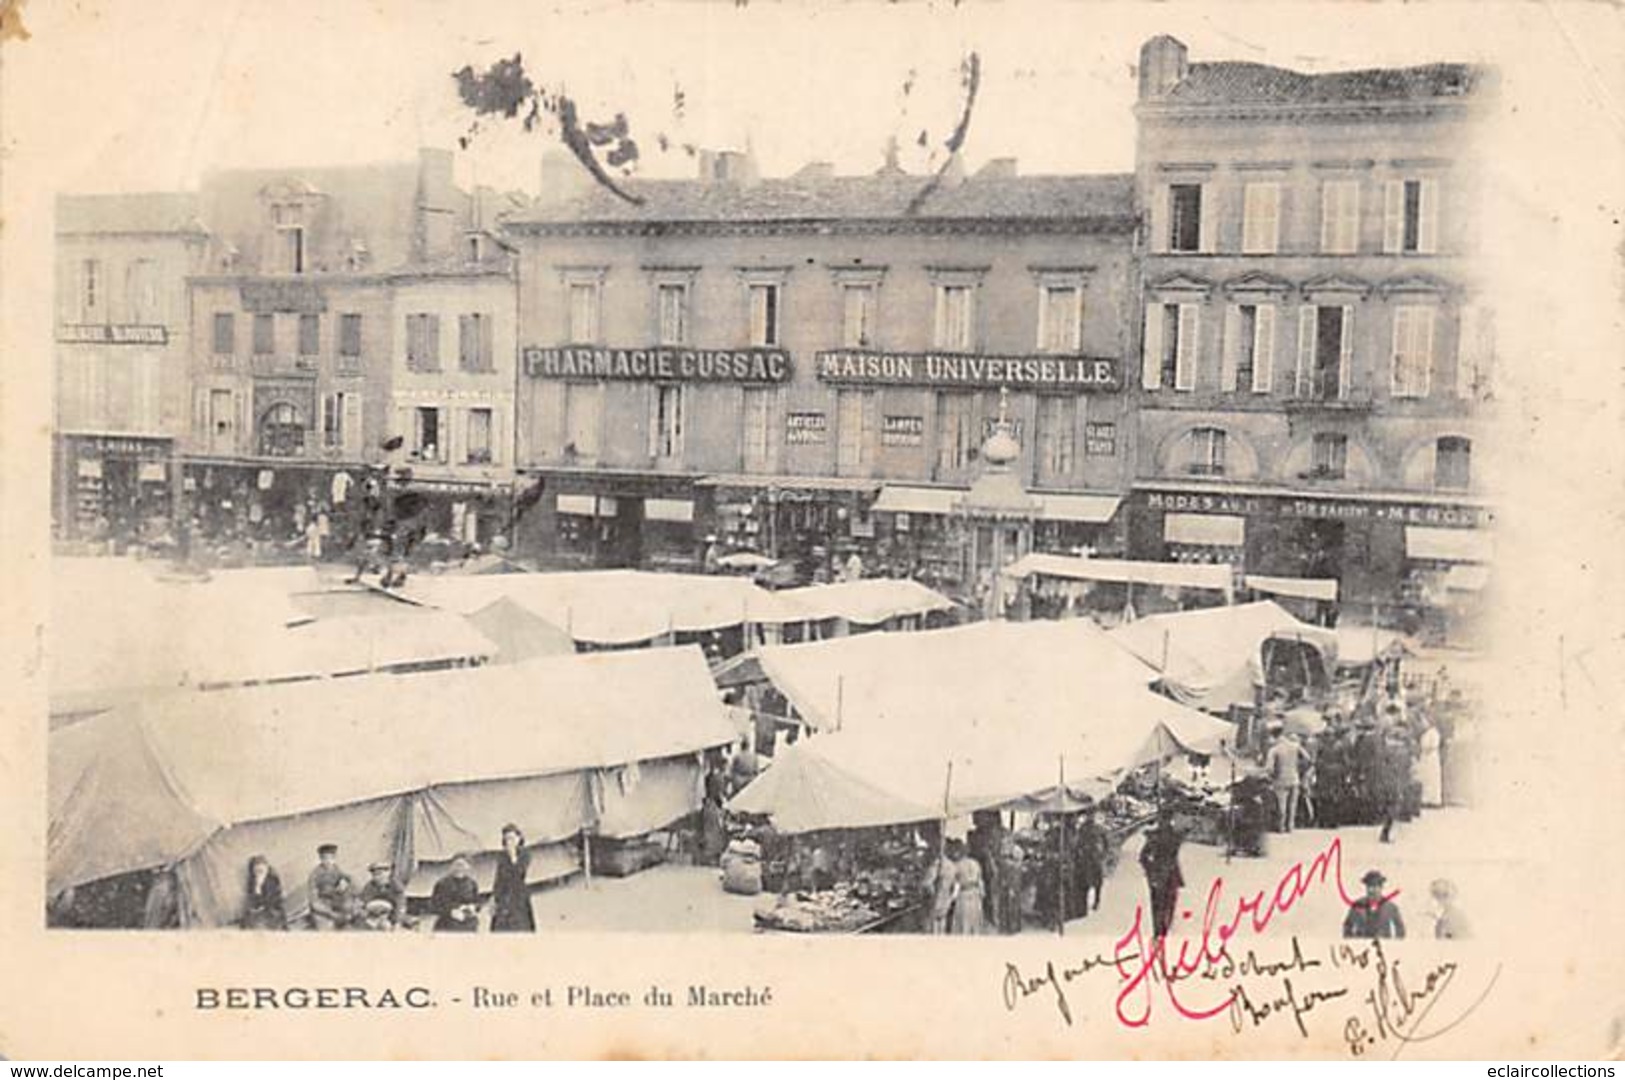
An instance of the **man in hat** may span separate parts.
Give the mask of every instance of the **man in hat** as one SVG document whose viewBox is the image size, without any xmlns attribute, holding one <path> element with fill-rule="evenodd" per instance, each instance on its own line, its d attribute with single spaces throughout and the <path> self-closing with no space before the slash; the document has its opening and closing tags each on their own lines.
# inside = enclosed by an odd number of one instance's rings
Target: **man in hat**
<svg viewBox="0 0 1625 1080">
<path fill-rule="evenodd" d="M 370 880 L 361 890 L 359 901 L 369 921 L 373 918 L 374 904 L 386 903 L 390 906 L 387 916 L 391 928 L 400 926 L 404 919 L 406 907 L 404 889 L 393 880 L 393 864 L 385 860 L 380 860 L 369 865 Z"/>
<path fill-rule="evenodd" d="M 1303 752 L 1294 735 L 1277 730 L 1275 741 L 1266 757 L 1266 766 L 1270 774 L 1277 805 L 1276 825 L 1279 832 L 1290 833 L 1294 829 L 1303 765 Z"/>
<path fill-rule="evenodd" d="M 310 917 L 313 928 L 319 931 L 340 930 L 350 922 L 354 901 L 353 883 L 349 875 L 340 868 L 337 861 L 338 845 L 325 842 L 317 848 L 319 862 L 310 873 L 308 883 Z"/>
<path fill-rule="evenodd" d="M 1343 938 L 1384 938 L 1401 939 L 1405 937 L 1405 927 L 1399 910 L 1390 898 L 1384 895 L 1383 890 L 1386 880 L 1382 873 L 1374 869 L 1367 872 L 1361 879 L 1366 888 L 1365 895 L 1351 904 L 1343 925 Z"/>
</svg>

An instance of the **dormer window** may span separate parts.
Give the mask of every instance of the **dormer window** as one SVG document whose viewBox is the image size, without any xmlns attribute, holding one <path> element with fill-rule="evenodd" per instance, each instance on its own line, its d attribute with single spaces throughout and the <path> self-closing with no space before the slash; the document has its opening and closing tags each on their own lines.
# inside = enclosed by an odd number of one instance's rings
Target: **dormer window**
<svg viewBox="0 0 1625 1080">
<path fill-rule="evenodd" d="M 271 210 L 272 223 L 275 234 L 274 257 L 277 261 L 277 268 L 280 272 L 298 274 L 306 271 L 305 212 L 302 204 L 293 202 L 273 203 Z"/>
</svg>

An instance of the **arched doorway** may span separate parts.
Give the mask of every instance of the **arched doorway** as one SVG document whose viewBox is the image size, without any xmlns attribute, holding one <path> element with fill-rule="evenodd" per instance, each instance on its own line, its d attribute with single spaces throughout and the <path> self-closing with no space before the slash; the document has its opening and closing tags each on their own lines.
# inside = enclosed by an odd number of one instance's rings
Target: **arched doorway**
<svg viewBox="0 0 1625 1080">
<path fill-rule="evenodd" d="M 304 452 L 306 425 L 298 407 L 286 401 L 273 404 L 261 415 L 259 426 L 259 449 L 261 454 L 268 456 L 298 456 Z"/>
</svg>

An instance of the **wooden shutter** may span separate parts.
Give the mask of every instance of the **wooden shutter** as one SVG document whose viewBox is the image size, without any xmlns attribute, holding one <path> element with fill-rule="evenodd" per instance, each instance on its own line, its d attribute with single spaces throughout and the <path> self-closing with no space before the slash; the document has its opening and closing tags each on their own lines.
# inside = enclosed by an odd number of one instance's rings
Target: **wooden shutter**
<svg viewBox="0 0 1625 1080">
<path fill-rule="evenodd" d="M 445 406 L 438 406 L 437 411 L 437 442 L 436 447 L 437 461 L 443 463 L 455 460 L 451 454 L 451 443 L 456 439 L 451 426 L 451 410 Z"/>
<path fill-rule="evenodd" d="M 1252 389 L 1256 393 L 1269 393 L 1272 387 L 1273 375 L 1273 355 L 1275 344 L 1275 304 L 1259 304 L 1255 309 L 1255 318 Z"/>
<path fill-rule="evenodd" d="M 1404 180 L 1390 180 L 1385 183 L 1384 226 L 1382 252 L 1390 254 L 1402 251 L 1404 235 Z"/>
<path fill-rule="evenodd" d="M 1474 396 L 1481 367 L 1480 350 L 1482 331 L 1482 309 L 1476 304 L 1462 306 L 1459 312 L 1457 342 L 1457 355 L 1455 371 L 1455 393 L 1458 398 L 1469 399 Z"/>
<path fill-rule="evenodd" d="M 1334 253 L 1339 250 L 1337 245 L 1341 216 L 1339 181 L 1328 180 L 1321 183 L 1321 215 L 1320 250 L 1324 253 Z"/>
<path fill-rule="evenodd" d="M 1436 253 L 1438 249 L 1438 233 L 1439 187 L 1437 179 L 1428 178 L 1420 181 L 1419 202 L 1418 253 Z"/>
<path fill-rule="evenodd" d="M 1147 390 L 1158 390 L 1161 385 L 1161 359 L 1163 348 L 1163 305 L 1159 303 L 1146 304 L 1143 340 L 1142 367 L 1142 387 Z"/>
<path fill-rule="evenodd" d="M 1195 388 L 1197 362 L 1199 357 L 1200 304 L 1179 304 L 1179 328 L 1175 369 L 1175 390 L 1190 391 Z"/>
<path fill-rule="evenodd" d="M 1224 320 L 1221 360 L 1221 389 L 1225 392 L 1234 392 L 1237 388 L 1238 371 L 1242 329 L 1241 306 L 1236 304 L 1229 304 L 1226 308 Z"/>
<path fill-rule="evenodd" d="M 1244 218 L 1243 253 L 1267 254 L 1276 252 L 1278 244 L 1281 188 L 1276 182 L 1254 182 L 1246 185 L 1244 189 Z"/>
<path fill-rule="evenodd" d="M 503 465 L 506 459 L 504 439 L 505 426 L 503 422 L 504 414 L 502 408 L 492 407 L 490 410 L 489 437 L 490 442 L 489 449 L 491 465 Z"/>
<path fill-rule="evenodd" d="M 1219 218 L 1215 185 L 1205 183 L 1200 186 L 1199 209 L 1199 241 L 1198 250 L 1202 253 L 1212 253 L 1217 250 L 1216 239 L 1217 222 Z"/>
<path fill-rule="evenodd" d="M 250 396 L 245 392 L 233 390 L 233 409 L 236 419 L 233 444 L 240 451 L 252 446 L 253 430 Z"/>
<path fill-rule="evenodd" d="M 361 456 L 363 441 L 363 420 L 361 395 L 353 390 L 342 394 L 342 449 L 345 456 L 356 457 Z"/>
<path fill-rule="evenodd" d="M 1295 395 L 1300 398 L 1311 397 L 1314 365 L 1314 355 L 1317 337 L 1317 307 L 1312 304 L 1303 304 L 1299 308 L 1298 342 L 1296 364 Z"/>
<path fill-rule="evenodd" d="M 1431 393 L 1435 312 L 1432 307 L 1423 306 L 1415 309 L 1413 317 L 1412 334 L 1416 370 L 1419 375 L 1417 390 L 1419 396 L 1426 397 Z"/>
<path fill-rule="evenodd" d="M 1338 398 L 1343 399 L 1349 398 L 1352 384 L 1353 334 L 1353 325 L 1354 310 L 1351 305 L 1343 305 L 1341 309 L 1341 323 Z"/>
<path fill-rule="evenodd" d="M 395 430 L 393 434 L 399 436 L 409 450 L 415 450 L 418 445 L 418 434 L 416 423 L 415 411 L 410 407 L 400 406 L 395 409 Z"/>
<path fill-rule="evenodd" d="M 1407 307 L 1399 307 L 1394 310 L 1391 355 L 1391 375 L 1390 392 L 1392 396 L 1399 397 L 1410 396 L 1408 371 L 1409 357 L 1409 330 L 1411 309 Z"/>
<path fill-rule="evenodd" d="M 193 392 L 192 413 L 192 428 L 195 437 L 206 440 L 210 432 L 209 412 L 210 392 L 207 387 L 196 387 Z"/>
<path fill-rule="evenodd" d="M 1171 211 L 1171 189 L 1169 184 L 1156 184 L 1153 189 L 1151 201 L 1150 230 L 1148 249 L 1153 253 L 1165 253 L 1170 249 Z"/>
</svg>

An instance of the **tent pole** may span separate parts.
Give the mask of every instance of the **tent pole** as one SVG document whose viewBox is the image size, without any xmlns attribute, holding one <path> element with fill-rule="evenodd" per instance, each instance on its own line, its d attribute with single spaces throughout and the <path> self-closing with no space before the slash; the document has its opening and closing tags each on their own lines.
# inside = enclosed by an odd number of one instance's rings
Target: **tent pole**
<svg viewBox="0 0 1625 1080">
<path fill-rule="evenodd" d="M 1163 635 L 1162 650 L 1160 670 L 1162 674 L 1166 675 L 1168 668 L 1171 638 L 1171 630 L 1165 628 Z"/>
<path fill-rule="evenodd" d="M 1070 867 L 1069 852 L 1066 840 L 1066 827 L 1067 817 L 1065 813 L 1067 793 L 1066 789 L 1064 755 L 1059 756 L 1059 784 L 1057 805 L 1061 808 L 1059 836 L 1059 854 L 1057 931 L 1059 936 L 1064 937 L 1068 898 L 1067 883 Z"/>
<path fill-rule="evenodd" d="M 841 731 L 844 721 L 844 675 L 838 675 L 837 680 L 837 697 L 835 715 L 835 731 Z M 946 812 L 946 794 L 945 796 L 945 814 Z"/>
<path fill-rule="evenodd" d="M 590 833 L 584 825 L 581 832 L 583 869 L 585 886 L 590 890 L 592 886 L 591 855 Z"/>
</svg>

